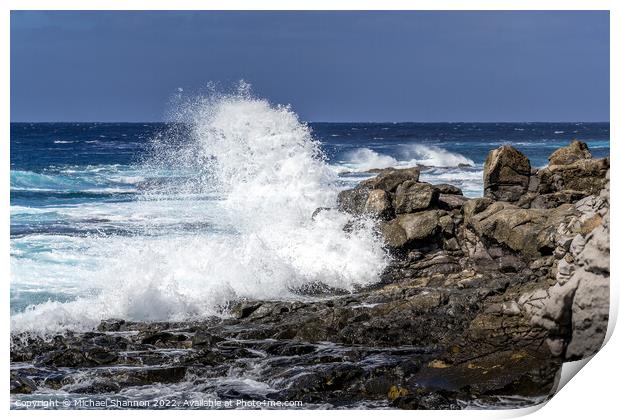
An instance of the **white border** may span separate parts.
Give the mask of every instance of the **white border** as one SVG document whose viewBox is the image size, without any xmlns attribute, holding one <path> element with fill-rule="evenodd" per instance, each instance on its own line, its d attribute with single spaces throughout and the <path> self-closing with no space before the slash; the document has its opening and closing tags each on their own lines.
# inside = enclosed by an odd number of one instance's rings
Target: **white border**
<svg viewBox="0 0 620 420">
<path fill-rule="evenodd" d="M 9 331 L 9 192 L 10 74 L 9 60 L 10 10 L 245 10 L 532 10 L 611 10 L 611 120 L 611 158 L 615 163 L 616 148 L 614 144 L 620 113 L 618 89 L 620 38 L 620 2 L 613 0 L 444 0 L 387 0 L 381 1 L 353 0 L 300 0 L 292 1 L 272 0 L 255 1 L 247 0 L 177 0 L 173 1 L 143 0 L 91 0 L 87 2 L 76 0 L 4 0 L 2 4 L 3 13 L 0 22 L 0 57 L 5 57 L 0 68 L 2 76 L 0 84 L 2 94 L 0 103 L 2 135 L 0 143 L 0 155 L 5 169 L 1 173 L 0 191 L 3 197 L 1 234 L 2 238 L 1 263 L 4 285 L 0 291 L 6 314 L 2 320 L 2 334 L 6 341 L 2 353 L 3 362 L 1 375 L 8 383 L 9 371 L 8 335 Z M 209 416 L 220 418 L 268 416 L 287 418 L 292 415 L 306 418 L 324 416 L 367 418 L 382 416 L 405 418 L 503 418 L 520 416 L 536 410 L 532 418 L 554 417 L 563 418 L 610 418 L 612 412 L 616 411 L 618 363 L 620 341 L 613 335 L 600 353 L 596 355 L 584 370 L 563 389 L 540 411 L 536 411 L 539 407 L 530 409 L 497 411 L 434 412 L 388 411 L 256 411 L 182 412 L 180 416 L 205 418 Z M 56 418 L 87 416 L 91 418 L 109 418 L 110 412 L 10 411 L 9 415 L 18 418 L 30 418 L 37 416 Z M 141 417 L 167 418 L 176 413 L 158 411 L 116 411 L 112 414 L 117 418 Z M 615 325 L 619 298 L 617 281 L 612 281 L 612 306 L 609 319 Z M 616 178 L 612 170 L 612 215 L 616 213 Z M 611 224 L 612 245 L 618 232 L 615 215 Z M 9 394 L 7 389 L 3 409 L 9 411 Z M 612 257 L 611 269 L 614 274 L 618 265 Z"/>
</svg>

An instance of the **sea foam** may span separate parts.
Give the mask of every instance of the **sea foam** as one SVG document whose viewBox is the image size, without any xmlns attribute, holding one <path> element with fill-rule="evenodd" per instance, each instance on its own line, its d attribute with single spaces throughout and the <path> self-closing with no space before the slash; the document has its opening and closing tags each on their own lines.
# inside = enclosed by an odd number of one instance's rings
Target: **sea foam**
<svg viewBox="0 0 620 420">
<path fill-rule="evenodd" d="M 346 170 L 365 171 L 378 168 L 385 168 L 389 167 L 402 168 L 417 166 L 439 167 L 441 168 L 462 166 L 463 165 L 473 166 L 474 162 L 470 159 L 460 154 L 448 151 L 439 147 L 414 144 L 407 144 L 399 147 L 395 156 L 382 154 L 374 150 L 367 148 L 360 148 L 348 153 L 347 158 L 347 166 Z"/>
<path fill-rule="evenodd" d="M 177 202 L 171 209 L 181 224 L 188 208 L 198 207 L 199 211 L 190 211 L 194 219 L 204 205 L 215 228 L 161 232 L 160 222 L 144 217 L 143 235 L 123 236 L 92 236 L 80 239 L 72 254 L 93 256 L 91 263 L 75 271 L 73 282 L 92 292 L 69 302 L 48 301 L 12 315 L 12 331 L 56 332 L 65 329 L 83 330 L 95 327 L 101 319 L 114 317 L 136 320 L 182 320 L 226 313 L 227 304 L 238 299 L 299 299 L 301 291 L 317 283 L 347 291 L 376 282 L 388 261 L 380 239 L 374 232 L 371 221 L 363 222 L 352 231 L 344 229 L 349 217 L 334 210 L 311 214 L 319 207 L 333 207 L 338 190 L 336 184 L 337 174 L 326 164 L 310 130 L 289 107 L 272 105 L 249 94 L 244 85 L 237 93 L 194 98 L 181 104 L 173 117 L 182 124 L 154 140 L 152 150 L 142 163 L 140 176 L 167 173 L 166 181 L 145 189 L 136 205 L 146 209 Z M 28 260 L 16 260 L 14 270 L 29 271 Z M 205 192 L 217 198 L 207 206 L 203 199 Z M 59 277 L 59 285 L 69 280 Z M 57 274 L 72 276 L 65 270 Z M 36 266 L 29 272 L 36 276 Z"/>
</svg>

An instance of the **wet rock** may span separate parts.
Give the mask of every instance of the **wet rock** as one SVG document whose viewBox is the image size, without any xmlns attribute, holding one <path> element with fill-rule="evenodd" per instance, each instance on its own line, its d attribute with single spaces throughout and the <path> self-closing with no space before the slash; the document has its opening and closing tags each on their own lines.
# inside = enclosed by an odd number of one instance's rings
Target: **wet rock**
<svg viewBox="0 0 620 420">
<path fill-rule="evenodd" d="M 531 167 L 529 160 L 526 156 L 511 146 L 505 145 L 490 152 L 485 162 L 483 175 L 485 196 L 495 200 L 513 202 L 518 200 L 528 190 Z"/>
<path fill-rule="evenodd" d="M 417 389 L 411 393 L 397 397 L 392 404 L 395 407 L 406 410 L 457 410 L 461 408 L 453 398 L 447 398 L 439 393 L 434 391 L 421 389 Z"/>
<path fill-rule="evenodd" d="M 426 183 L 422 183 L 410 180 L 404 182 L 397 187 L 393 200 L 394 205 L 394 209 L 397 214 L 409 213 L 429 208 L 436 203 L 439 195 L 437 190 L 430 184 Z"/>
<path fill-rule="evenodd" d="M 215 335 L 203 330 L 198 330 L 194 335 L 191 340 L 192 348 L 211 348 L 217 344 L 225 340 L 224 338 Z"/>
<path fill-rule="evenodd" d="M 507 395 L 531 395 L 530 392 L 539 393 L 550 392 L 555 382 L 555 373 L 561 364 L 558 360 L 549 359 L 546 354 L 524 349 L 500 351 L 499 348 L 496 352 L 438 368 L 431 366 L 424 367 L 415 378 L 416 382 L 424 387 L 440 388 L 446 391 L 459 392 L 465 390 L 476 395 L 497 393 Z"/>
<path fill-rule="evenodd" d="M 587 144 L 577 140 L 573 140 L 568 146 L 558 149 L 549 156 L 549 165 L 567 165 L 581 159 L 591 159 L 592 155 L 588 148 Z"/>
<path fill-rule="evenodd" d="M 317 347 L 315 345 L 307 343 L 291 342 L 276 342 L 261 346 L 261 348 L 268 352 L 270 354 L 281 356 L 298 356 L 303 355 L 310 354 L 316 351 Z"/>
<path fill-rule="evenodd" d="M 332 208 L 326 207 L 319 207 L 312 213 L 311 218 L 312 220 L 316 220 L 317 216 L 321 213 L 323 212 L 327 212 L 333 210 Z"/>
<path fill-rule="evenodd" d="M 440 211 L 434 210 L 429 210 L 420 212 L 400 215 L 396 219 L 398 224 L 404 231 L 409 242 L 414 241 L 421 241 L 429 238 L 439 231 L 439 223 Z"/>
<path fill-rule="evenodd" d="M 461 195 L 449 194 L 442 194 L 444 193 L 438 195 L 438 203 L 439 207 L 445 209 L 449 210 L 460 209 L 469 199 Z"/>
<path fill-rule="evenodd" d="M 37 389 L 36 384 L 31 380 L 24 376 L 19 375 L 11 372 L 10 379 L 10 394 L 30 394 Z"/>
<path fill-rule="evenodd" d="M 127 321 L 120 319 L 109 319 L 101 321 L 101 322 L 97 328 L 98 331 L 107 332 L 115 332 L 122 331 L 122 329 L 125 325 Z"/>
<path fill-rule="evenodd" d="M 367 188 L 359 188 L 359 186 L 353 189 L 341 191 L 338 195 L 337 200 L 338 209 L 345 212 L 355 215 L 362 215 L 368 199 L 370 190 Z"/>
<path fill-rule="evenodd" d="M 363 210 L 363 213 L 376 217 L 386 219 L 390 219 L 394 212 L 392 205 L 389 194 L 382 190 L 378 190 L 377 189 L 369 191 Z"/>
<path fill-rule="evenodd" d="M 376 177 L 363 181 L 359 185 L 360 189 L 376 189 L 383 190 L 387 192 L 395 192 L 399 185 L 406 181 L 418 182 L 420 173 L 419 168 L 415 167 L 402 169 L 387 169 L 380 172 Z"/>
<path fill-rule="evenodd" d="M 234 306 L 231 310 L 232 315 L 239 319 L 246 318 L 262 305 L 262 302 L 240 302 Z"/>
<path fill-rule="evenodd" d="M 175 367 L 149 368 L 147 369 L 120 371 L 112 377 L 122 386 L 138 386 L 147 385 L 155 383 L 176 383 L 184 380 L 186 373 L 186 367 L 182 366 Z"/>
<path fill-rule="evenodd" d="M 333 392 L 345 389 L 361 377 L 364 372 L 361 368 L 353 364 L 347 363 L 342 363 L 334 365 L 320 366 L 312 372 L 305 373 L 295 377 L 293 379 L 286 389 L 286 394 L 289 399 L 308 401 L 308 397 L 319 392 Z"/>
<path fill-rule="evenodd" d="M 403 248 L 408 240 L 407 234 L 405 230 L 401 227 L 397 220 L 392 220 L 394 221 L 379 223 L 378 229 L 383 238 L 385 245 L 389 248 L 394 250 Z"/>
<path fill-rule="evenodd" d="M 91 366 L 96 363 L 88 361 L 82 352 L 74 348 L 67 348 L 42 354 L 34 359 L 34 364 L 38 366 L 72 367 Z"/>
<path fill-rule="evenodd" d="M 557 192 L 548 194 L 535 195 L 528 206 L 531 208 L 540 208 L 545 209 L 554 208 L 566 203 L 574 203 L 585 197 L 585 193 L 581 191 L 567 190 Z"/>
<path fill-rule="evenodd" d="M 85 359 L 95 365 L 110 365 L 118 360 L 118 354 L 115 352 L 105 348 L 99 347 L 93 347 L 85 350 L 84 355 Z"/>
<path fill-rule="evenodd" d="M 112 381 L 106 380 L 95 380 L 89 383 L 72 386 L 69 389 L 70 392 L 80 394 L 99 394 L 116 393 L 121 390 L 121 386 L 117 383 Z"/>
<path fill-rule="evenodd" d="M 449 184 L 435 184 L 433 186 L 438 193 L 448 195 L 463 195 L 463 193 L 461 189 L 457 187 L 453 186 Z"/>
<path fill-rule="evenodd" d="M 190 337 L 186 334 L 169 331 L 159 331 L 152 333 L 148 332 L 142 334 L 141 343 L 144 344 L 154 345 L 154 346 L 163 348 L 170 347 L 176 348 L 177 347 L 186 347 L 189 345 Z"/>
</svg>

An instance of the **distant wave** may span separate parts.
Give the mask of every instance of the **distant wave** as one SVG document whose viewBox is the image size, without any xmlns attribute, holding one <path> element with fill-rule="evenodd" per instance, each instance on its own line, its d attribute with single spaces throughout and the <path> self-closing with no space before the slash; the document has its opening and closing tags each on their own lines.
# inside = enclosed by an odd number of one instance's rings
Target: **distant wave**
<svg viewBox="0 0 620 420">
<path fill-rule="evenodd" d="M 451 152 L 439 147 L 412 144 L 401 146 L 396 152 L 397 157 L 380 153 L 368 148 L 362 148 L 354 150 L 346 155 L 346 159 L 342 164 L 341 171 L 366 171 L 370 169 L 392 167 L 399 168 L 415 166 L 441 167 L 445 168 L 450 167 L 456 167 L 460 165 L 474 165 L 474 161 L 460 154 Z"/>
<path fill-rule="evenodd" d="M 40 172 L 17 170 L 10 170 L 10 183 L 11 191 L 52 192 L 64 193 L 71 192 L 88 192 L 92 193 L 123 192 L 135 190 L 136 184 L 144 181 L 144 177 L 132 173 L 124 174 L 115 167 L 95 167 L 75 169 L 68 169 L 56 172 Z"/>
</svg>

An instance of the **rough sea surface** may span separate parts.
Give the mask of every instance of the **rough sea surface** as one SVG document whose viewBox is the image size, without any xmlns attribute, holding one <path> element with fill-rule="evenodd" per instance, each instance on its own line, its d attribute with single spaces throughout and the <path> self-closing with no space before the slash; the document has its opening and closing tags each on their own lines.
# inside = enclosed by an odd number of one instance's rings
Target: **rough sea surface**
<svg viewBox="0 0 620 420">
<path fill-rule="evenodd" d="M 460 186 L 469 197 L 482 195 L 482 166 L 488 150 L 510 143 L 529 156 L 534 167 L 544 166 L 550 153 L 575 138 L 587 142 L 595 158 L 609 155 L 609 125 L 605 123 L 430 123 L 311 123 L 306 129 L 290 111 L 273 108 L 260 101 L 236 101 L 211 118 L 206 127 L 173 129 L 164 124 L 104 123 L 15 123 L 11 125 L 11 310 L 14 329 L 50 330 L 95 326 L 101 318 L 119 317 L 137 320 L 181 319 L 216 313 L 228 299 L 241 296 L 253 298 L 293 295 L 296 287 L 317 279 L 345 289 L 373 282 L 371 264 L 380 267 L 383 256 L 371 237 L 350 242 L 339 236 L 339 219 L 318 229 L 302 229 L 316 207 L 333 204 L 337 191 L 371 175 L 365 171 L 376 168 L 424 165 L 421 180 Z M 241 112 L 248 121 L 247 132 L 240 133 L 228 125 Z M 207 155 L 220 158 L 215 174 L 196 165 L 210 165 Z M 98 298 L 118 294 L 116 305 Z M 275 130 L 281 133 L 276 148 L 270 145 Z"/>
<path fill-rule="evenodd" d="M 594 157 L 609 156 L 609 123 L 302 123 L 289 107 L 274 106 L 263 100 L 233 94 L 192 104 L 175 123 L 13 123 L 11 129 L 11 330 L 42 335 L 94 329 L 103 319 L 119 318 L 131 321 L 175 321 L 198 320 L 211 316 L 227 316 L 228 303 L 241 299 L 312 300 L 302 292 L 316 283 L 343 291 L 374 284 L 390 260 L 371 225 L 350 235 L 344 234 L 347 216 L 334 211 L 312 222 L 312 214 L 318 207 L 334 207 L 337 193 L 368 177 L 375 168 L 422 166 L 421 181 L 458 185 L 468 197 L 482 196 L 482 166 L 489 150 L 510 143 L 529 157 L 534 167 L 545 166 L 550 153 L 575 138 L 587 142 Z M 219 387 L 230 387 L 258 398 L 270 391 L 250 374 L 242 370 L 220 378 Z M 190 392 L 181 385 L 129 390 L 126 400 L 153 399 Z M 46 396 L 44 391 L 28 398 L 39 401 Z M 338 346 L 327 346 L 325 352 L 339 352 Z M 198 396 L 214 391 L 206 388 Z"/>
</svg>

